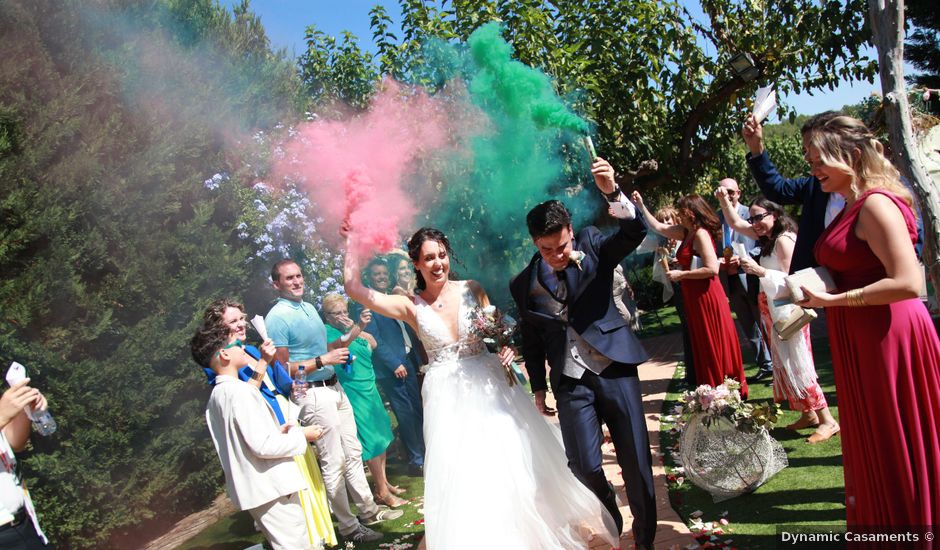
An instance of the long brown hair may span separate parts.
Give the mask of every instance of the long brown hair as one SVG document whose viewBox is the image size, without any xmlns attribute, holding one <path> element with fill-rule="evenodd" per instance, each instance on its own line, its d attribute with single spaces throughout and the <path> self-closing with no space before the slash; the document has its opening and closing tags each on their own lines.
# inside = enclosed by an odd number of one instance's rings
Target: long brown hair
<svg viewBox="0 0 940 550">
<path fill-rule="evenodd" d="M 677 210 L 686 212 L 692 216 L 693 220 L 693 224 L 695 228 L 704 228 L 714 240 L 719 236 L 721 225 L 719 220 L 715 212 L 702 197 L 696 194 L 691 194 L 679 198 L 676 204 Z"/>
</svg>

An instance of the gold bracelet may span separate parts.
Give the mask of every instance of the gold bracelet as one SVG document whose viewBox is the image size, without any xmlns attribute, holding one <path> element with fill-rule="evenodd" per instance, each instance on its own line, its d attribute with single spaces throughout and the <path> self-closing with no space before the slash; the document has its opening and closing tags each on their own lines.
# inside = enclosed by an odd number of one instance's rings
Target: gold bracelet
<svg viewBox="0 0 940 550">
<path fill-rule="evenodd" d="M 265 370 L 259 371 L 253 371 L 253 375 L 252 373 L 251 379 L 258 381 L 262 381 L 266 373 L 266 368 Z"/>
<path fill-rule="evenodd" d="M 851 307 L 859 307 L 866 306 L 867 303 L 864 297 L 864 287 L 858 288 L 847 291 L 846 294 L 847 305 Z"/>
</svg>

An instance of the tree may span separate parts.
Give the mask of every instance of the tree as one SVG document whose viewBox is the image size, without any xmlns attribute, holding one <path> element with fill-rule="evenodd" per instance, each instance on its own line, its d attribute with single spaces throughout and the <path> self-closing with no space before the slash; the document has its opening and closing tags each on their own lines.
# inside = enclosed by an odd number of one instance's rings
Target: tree
<svg viewBox="0 0 940 550">
<path fill-rule="evenodd" d="M 883 0 L 869 0 L 869 12 L 872 28 L 873 40 L 878 51 L 881 81 L 884 99 L 883 105 L 894 164 L 909 181 L 917 196 L 923 216 L 925 240 L 922 257 L 934 289 L 940 289 L 940 247 L 938 241 L 940 237 L 940 191 L 925 171 L 915 143 L 912 125 L 912 115 L 904 85 L 903 71 L 904 1 L 887 2 Z"/>
<path fill-rule="evenodd" d="M 294 64 L 270 50 L 259 21 L 242 2 L 231 15 L 211 0 L 106 1 L 13 0 L 0 5 L 0 189 L 0 359 L 25 363 L 35 384 L 47 394 L 60 428 L 51 438 L 33 437 L 33 450 L 21 455 L 21 465 L 46 530 L 59 548 L 131 548 L 163 526 L 217 496 L 222 479 L 203 418 L 206 382 L 189 358 L 186 343 L 206 302 L 219 295 L 238 296 L 251 285 L 256 269 L 252 245 L 236 235 L 244 203 L 240 191 L 257 177 L 253 168 L 241 163 L 239 151 L 255 127 L 269 127 L 303 103 Z M 213 173 L 231 173 L 232 185 L 216 191 L 207 188 Z"/>
<path fill-rule="evenodd" d="M 569 98 L 574 109 L 597 123 L 598 150 L 626 173 L 646 159 L 659 160 L 659 169 L 652 173 L 640 172 L 640 186 L 668 192 L 692 189 L 707 163 L 719 160 L 737 140 L 747 100 L 758 84 L 737 78 L 727 64 L 737 54 L 748 53 L 755 62 L 762 83 L 775 83 L 780 92 L 810 91 L 833 86 L 843 78 L 873 78 L 875 63 L 858 55 L 867 37 L 862 14 L 863 0 L 819 4 L 808 0 L 741 2 L 730 0 L 704 0 L 701 7 L 707 21 L 700 21 L 677 3 L 648 0 L 633 2 L 586 2 L 570 0 L 460 0 L 453 2 L 430 3 L 417 0 L 401 0 L 402 40 L 389 33 L 390 20 L 380 7 L 372 11 L 373 38 L 379 51 L 370 69 L 421 84 L 435 84 L 426 78 L 415 78 L 415 68 L 425 66 L 421 44 L 431 37 L 464 41 L 474 29 L 491 20 L 500 20 L 519 60 L 541 69 L 554 78 L 560 94 Z"/>
<path fill-rule="evenodd" d="M 922 74 L 911 75 L 907 77 L 910 83 L 934 89 L 940 89 L 940 13 L 935 2 L 928 0 L 910 0 L 905 3 L 905 12 L 906 22 L 911 31 L 907 38 L 905 45 L 904 59 Z"/>
</svg>

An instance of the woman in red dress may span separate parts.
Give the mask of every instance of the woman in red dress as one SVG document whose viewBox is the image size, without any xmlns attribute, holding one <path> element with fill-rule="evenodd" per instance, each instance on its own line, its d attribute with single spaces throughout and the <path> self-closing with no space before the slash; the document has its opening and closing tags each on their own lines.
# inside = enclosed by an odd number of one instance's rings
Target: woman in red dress
<svg viewBox="0 0 940 550">
<path fill-rule="evenodd" d="M 669 279 L 680 284 L 690 335 L 697 384 L 720 385 L 727 376 L 741 382 L 740 392 L 743 399 L 747 398 L 748 390 L 743 368 L 741 351 L 727 298 L 718 279 L 718 262 L 713 237 L 720 230 L 720 222 L 711 207 L 698 195 L 687 195 L 676 201 L 679 225 L 667 225 L 658 221 L 645 206 L 639 192 L 633 192 L 633 200 L 641 209 L 649 227 L 665 237 L 682 241 L 675 255 L 681 269 L 666 272 Z M 699 258 L 698 265 L 693 266 L 693 257 Z"/>
<path fill-rule="evenodd" d="M 926 308 L 918 298 L 921 277 L 914 250 L 916 227 L 910 192 L 901 184 L 899 174 L 884 156 L 882 147 L 861 121 L 844 115 L 831 119 L 808 136 L 806 156 L 824 192 L 843 194 L 847 205 L 816 242 L 815 259 L 830 271 L 838 289 L 833 293 L 807 293 L 809 307 L 826 307 L 842 429 L 847 518 L 848 526 L 891 526 L 902 527 L 940 525 L 940 437 L 940 340 Z"/>
</svg>

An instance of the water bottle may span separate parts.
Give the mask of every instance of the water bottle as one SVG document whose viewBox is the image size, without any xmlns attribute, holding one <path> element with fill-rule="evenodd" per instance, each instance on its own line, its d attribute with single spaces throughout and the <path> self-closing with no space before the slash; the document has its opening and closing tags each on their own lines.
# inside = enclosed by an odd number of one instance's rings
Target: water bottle
<svg viewBox="0 0 940 550">
<path fill-rule="evenodd" d="M 304 365 L 300 365 L 295 373 L 292 385 L 291 397 L 296 401 L 305 396 L 308 386 Z"/>
<path fill-rule="evenodd" d="M 55 432 L 57 428 L 57 425 L 49 411 L 45 410 L 34 411 L 31 407 L 26 407 L 25 410 L 27 415 L 32 422 L 33 428 L 37 433 L 43 436 L 48 436 Z"/>
<path fill-rule="evenodd" d="M 349 374 L 351 373 L 353 362 L 355 361 L 356 357 L 355 355 L 350 353 L 348 356 L 346 361 L 343 366 L 346 373 Z"/>
</svg>

